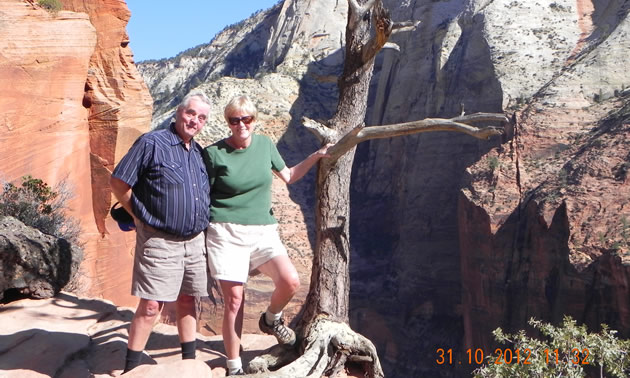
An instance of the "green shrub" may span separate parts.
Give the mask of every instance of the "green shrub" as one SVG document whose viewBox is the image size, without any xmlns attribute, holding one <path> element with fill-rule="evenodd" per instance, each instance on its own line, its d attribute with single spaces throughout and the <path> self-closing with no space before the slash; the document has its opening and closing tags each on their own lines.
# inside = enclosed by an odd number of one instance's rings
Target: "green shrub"
<svg viewBox="0 0 630 378">
<path fill-rule="evenodd" d="M 74 244 L 78 244 L 80 231 L 79 223 L 66 215 L 67 201 L 72 198 L 72 194 L 65 179 L 60 182 L 55 188 L 51 188 L 48 184 L 29 175 L 23 177 L 20 186 L 10 183 L 4 183 L 0 197 L 0 217 L 11 216 L 31 227 L 38 228 L 41 232 L 65 239 Z"/>
<path fill-rule="evenodd" d="M 495 170 L 500 166 L 500 162 L 498 158 L 499 157 L 493 156 L 488 159 L 488 165 L 491 172 L 494 173 Z"/>
<path fill-rule="evenodd" d="M 63 6 L 63 5 L 60 0 L 38 0 L 38 4 L 43 8 L 52 13 L 57 13 L 58 11 L 62 10 Z"/>
<path fill-rule="evenodd" d="M 619 377 L 628 377 L 630 373 L 630 341 L 618 339 L 615 335 L 616 331 L 608 329 L 604 324 L 600 333 L 588 333 L 585 326 L 578 326 L 572 318 L 566 316 L 561 327 L 556 327 L 531 318 L 529 324 L 536 329 L 544 336 L 546 340 L 540 340 L 526 336 L 524 331 L 514 334 L 506 334 L 499 328 L 492 332 L 495 338 L 500 344 L 508 344 L 507 348 L 497 348 L 494 355 L 487 358 L 488 363 L 474 371 L 474 377 L 479 378 L 516 377 L 534 377 L 538 378 L 555 377 L 584 377 L 587 371 L 603 377 L 605 370 L 610 376 Z M 511 361 L 506 361 L 509 353 Z"/>
</svg>

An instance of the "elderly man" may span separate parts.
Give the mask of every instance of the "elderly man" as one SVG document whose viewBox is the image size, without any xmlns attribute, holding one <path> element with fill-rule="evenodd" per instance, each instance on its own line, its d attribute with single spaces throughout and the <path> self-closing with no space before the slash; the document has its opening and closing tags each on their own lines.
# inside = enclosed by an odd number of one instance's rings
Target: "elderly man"
<svg viewBox="0 0 630 378">
<path fill-rule="evenodd" d="M 209 222 L 209 182 L 201 153 L 202 147 L 192 138 L 199 133 L 206 122 L 211 105 L 207 97 L 201 92 L 194 92 L 187 95 L 177 108 L 175 121 L 169 128 L 149 132 L 139 137 L 114 170 L 110 182 L 113 194 L 127 211 L 133 216 L 136 229 L 136 244 L 131 293 L 140 299 L 129 330 L 128 346 L 124 373 L 139 365 L 148 338 L 165 302 L 176 301 L 176 318 L 183 359 L 195 359 L 196 335 L 195 297 L 208 295 L 207 290 L 206 256 L 204 232 Z"/>
</svg>

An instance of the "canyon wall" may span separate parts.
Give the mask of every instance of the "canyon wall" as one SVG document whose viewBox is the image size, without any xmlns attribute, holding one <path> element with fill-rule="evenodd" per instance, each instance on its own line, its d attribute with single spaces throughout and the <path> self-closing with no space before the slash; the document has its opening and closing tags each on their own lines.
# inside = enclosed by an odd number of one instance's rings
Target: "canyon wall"
<svg viewBox="0 0 630 378">
<path fill-rule="evenodd" d="M 70 213 L 81 222 L 81 240 L 84 245 L 85 257 L 80 274 L 82 294 L 114 299 L 121 305 L 135 305 L 135 300 L 129 293 L 134 235 L 122 233 L 108 216 L 111 199 L 109 187 L 109 172 L 135 139 L 150 126 L 152 102 L 147 88 L 136 69 L 125 30 L 130 14 L 124 1 L 97 2 L 91 1 L 64 1 L 62 10 L 57 12 L 44 10 L 34 1 L 9 0 L 0 3 L 1 45 L 0 65 L 2 122 L 0 172 L 4 181 L 18 181 L 25 175 L 41 178 L 52 187 L 64 179 L 70 184 L 75 197 L 70 201 Z"/>
<path fill-rule="evenodd" d="M 385 323 L 393 335 L 378 343 L 390 372 L 397 376 L 462 375 L 472 366 L 435 366 L 436 348 L 452 349 L 463 362 L 466 348 L 479 348 L 490 354 L 494 345 L 491 333 L 498 326 L 510 331 L 526 328 L 530 316 L 557 323 L 565 313 L 595 330 L 604 322 L 628 336 L 628 244 L 621 232 L 630 210 L 627 205 L 628 182 L 623 175 L 628 164 L 628 111 L 629 93 L 624 89 L 630 77 L 622 68 L 630 50 L 627 38 L 628 3 L 615 1 L 534 3 L 517 1 L 469 2 L 444 2 L 404 7 L 394 11 L 398 20 L 411 13 L 423 21 L 415 37 L 396 37 L 402 52 L 384 54 L 379 75 L 374 81 L 375 105 L 384 110 L 368 115 L 369 124 L 386 124 L 426 117 L 449 117 L 464 111 L 502 111 L 514 118 L 504 137 L 484 142 L 446 133 L 425 134 L 359 145 L 353 179 L 352 235 L 357 253 L 357 281 L 381 282 L 365 287 L 359 284 L 354 294 L 358 329 L 379 340 L 377 332 L 370 332 L 372 322 Z"/>
</svg>

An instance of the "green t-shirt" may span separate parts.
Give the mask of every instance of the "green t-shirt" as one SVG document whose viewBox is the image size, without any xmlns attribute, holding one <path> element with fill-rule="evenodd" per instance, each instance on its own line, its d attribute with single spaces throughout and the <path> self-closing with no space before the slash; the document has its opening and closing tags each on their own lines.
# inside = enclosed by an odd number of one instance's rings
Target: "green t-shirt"
<svg viewBox="0 0 630 378">
<path fill-rule="evenodd" d="M 211 218 L 212 222 L 224 222 L 247 225 L 254 225 L 273 224 L 278 223 L 271 212 L 271 186 L 273 178 L 272 170 L 281 171 L 286 165 L 273 142 L 266 136 L 253 134 L 251 143 L 247 148 L 238 150 L 230 147 L 223 139 L 204 149 L 204 160 L 207 167 L 211 188 L 211 202 L 210 206 Z"/>
</svg>

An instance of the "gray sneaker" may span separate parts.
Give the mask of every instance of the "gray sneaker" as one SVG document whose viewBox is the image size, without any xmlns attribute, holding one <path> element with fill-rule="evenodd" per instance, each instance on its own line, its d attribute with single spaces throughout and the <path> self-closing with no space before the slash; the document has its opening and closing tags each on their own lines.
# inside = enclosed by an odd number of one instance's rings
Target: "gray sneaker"
<svg viewBox="0 0 630 378">
<path fill-rule="evenodd" d="M 284 319 L 280 318 L 279 320 L 274 321 L 273 325 L 267 325 L 265 318 L 265 313 L 262 314 L 259 320 L 259 328 L 263 333 L 275 336 L 279 344 L 290 345 L 294 345 L 296 338 L 295 332 L 289 328 L 284 325 Z"/>
</svg>

